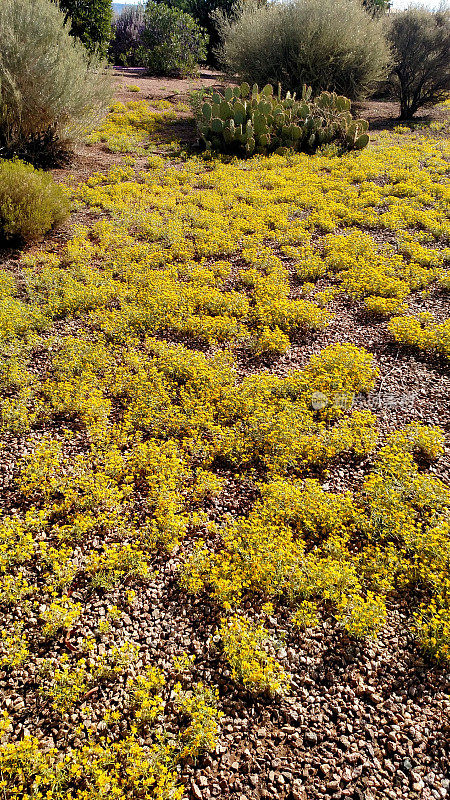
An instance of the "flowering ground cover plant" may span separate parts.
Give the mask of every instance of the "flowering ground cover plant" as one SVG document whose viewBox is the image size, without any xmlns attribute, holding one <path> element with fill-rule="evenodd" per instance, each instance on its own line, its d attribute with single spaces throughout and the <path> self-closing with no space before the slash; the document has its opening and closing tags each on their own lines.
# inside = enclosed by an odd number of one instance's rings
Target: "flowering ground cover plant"
<svg viewBox="0 0 450 800">
<path fill-rule="evenodd" d="M 216 796 L 231 790 L 215 781 L 213 756 L 219 754 L 224 727 L 245 705 L 258 715 L 301 706 L 301 669 L 295 657 L 329 626 L 344 652 L 370 651 L 405 606 L 410 651 L 437 671 L 450 660 L 450 505 L 447 416 L 440 425 L 415 413 L 386 421 L 381 404 L 383 387 L 405 353 L 432 360 L 435 399 L 448 369 L 448 142 L 436 131 L 380 132 L 366 149 L 343 155 L 290 153 L 228 161 L 151 153 L 162 117 L 176 115 L 166 104 L 118 103 L 90 141 L 129 156 L 67 189 L 74 208 L 84 219 L 64 241 L 55 237 L 5 263 L 0 273 L 0 424 L 5 465 L 0 532 L 1 673 L 3 722 L 0 755 L 0 789 L 7 800 L 179 799 L 199 796 L 193 770 L 206 768 Z M 272 796 L 248 783 L 248 797 L 290 796 L 292 773 Z M 304 778 L 311 798 L 323 797 L 312 766 Z M 391 795 L 376 789 L 373 797 L 407 797 L 402 777 Z M 438 776 L 444 745 L 431 762 Z M 346 782 L 359 791 L 357 773 Z"/>
</svg>

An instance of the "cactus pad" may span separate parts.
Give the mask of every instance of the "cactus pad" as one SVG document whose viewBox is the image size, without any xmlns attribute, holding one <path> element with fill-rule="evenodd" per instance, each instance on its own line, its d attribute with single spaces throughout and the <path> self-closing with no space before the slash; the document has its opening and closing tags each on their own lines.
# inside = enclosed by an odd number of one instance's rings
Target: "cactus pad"
<svg viewBox="0 0 450 800">
<path fill-rule="evenodd" d="M 311 88 L 304 86 L 299 100 L 288 92 L 283 99 L 280 84 L 277 94 L 273 95 L 273 88 L 269 83 L 261 92 L 256 84 L 251 88 L 246 82 L 239 86 L 226 88 L 223 94 L 210 90 L 206 92 L 205 102 L 196 110 L 198 130 L 207 149 L 239 153 L 249 156 L 255 152 L 262 153 L 270 152 L 285 153 L 286 147 L 313 152 L 322 145 L 335 141 L 340 152 L 349 149 L 362 149 L 369 143 L 368 124 L 365 120 L 353 119 L 350 112 L 351 104 L 348 98 L 324 91 L 314 100 L 311 95 Z"/>
</svg>

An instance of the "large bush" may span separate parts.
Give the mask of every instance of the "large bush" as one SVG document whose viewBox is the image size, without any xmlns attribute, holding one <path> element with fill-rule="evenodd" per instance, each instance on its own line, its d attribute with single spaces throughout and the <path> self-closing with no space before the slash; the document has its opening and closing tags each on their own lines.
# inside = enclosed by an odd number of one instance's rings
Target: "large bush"
<svg viewBox="0 0 450 800">
<path fill-rule="evenodd" d="M 102 57 L 106 56 L 111 35 L 112 15 L 112 0 L 59 0 L 59 5 L 66 15 L 66 20 L 70 22 L 72 36 L 77 36 L 90 52 L 96 52 Z"/>
<path fill-rule="evenodd" d="M 59 224 L 69 215 L 69 203 L 66 195 L 62 187 L 55 183 L 51 176 L 41 170 L 36 170 L 29 164 L 16 160 L 11 161 L 5 160 L 0 162 L 0 242 L 18 239 L 28 242 L 42 237 L 50 228 Z"/>
<path fill-rule="evenodd" d="M 145 9 L 143 5 L 139 4 L 140 5 L 125 7 L 113 23 L 113 33 L 110 56 L 114 64 L 120 64 L 126 66 L 139 66 L 142 59 L 141 51 L 142 41 L 145 19 Z"/>
<path fill-rule="evenodd" d="M 217 21 L 218 11 L 220 16 L 233 17 L 237 0 L 165 0 L 166 5 L 178 8 L 190 14 L 207 33 L 209 38 L 207 57 L 209 62 L 216 63 L 216 55 L 215 51 L 220 43 L 220 26 Z"/>
<path fill-rule="evenodd" d="M 82 44 L 70 36 L 68 27 L 64 23 L 64 15 L 51 0 L 1 0 L 0 5 L 0 158 L 16 154 L 41 166 L 47 166 L 51 163 L 61 161 L 72 145 L 90 126 L 95 124 L 107 108 L 112 93 L 111 82 L 103 73 L 102 64 L 95 56 L 90 57 Z"/>
<path fill-rule="evenodd" d="M 194 72 L 198 63 L 206 58 L 208 37 L 191 15 L 174 6 L 149 0 L 145 8 L 141 6 L 125 8 L 113 25 L 114 36 L 111 48 L 111 54 L 114 62 L 130 66 L 144 66 L 152 75 L 174 75 L 187 76 Z"/>
<path fill-rule="evenodd" d="M 142 34 L 142 65 L 147 67 L 148 71 L 155 75 L 188 75 L 194 72 L 198 62 L 206 58 L 206 51 L 207 37 L 200 27 L 190 15 L 180 10 L 149 0 L 146 6 L 144 28 Z"/>
<path fill-rule="evenodd" d="M 411 8 L 393 15 L 388 21 L 388 38 L 391 44 L 394 58 L 394 67 L 390 82 L 394 97 L 400 101 L 401 119 L 411 118 L 420 107 L 430 105 L 444 99 L 450 90 L 450 11 L 431 12 L 421 8 Z"/>
<path fill-rule="evenodd" d="M 304 83 L 311 85 L 314 93 L 324 90 L 334 91 L 353 99 L 362 97 L 387 74 L 389 52 L 381 27 L 381 22 L 368 14 L 358 0 L 294 0 L 284 3 L 272 3 L 263 7 L 250 0 L 241 7 L 241 12 L 234 21 L 222 15 L 220 25 L 223 42 L 220 54 L 221 61 L 228 71 L 251 83 L 276 85 L 279 81 L 290 91 L 300 91 Z"/>
</svg>

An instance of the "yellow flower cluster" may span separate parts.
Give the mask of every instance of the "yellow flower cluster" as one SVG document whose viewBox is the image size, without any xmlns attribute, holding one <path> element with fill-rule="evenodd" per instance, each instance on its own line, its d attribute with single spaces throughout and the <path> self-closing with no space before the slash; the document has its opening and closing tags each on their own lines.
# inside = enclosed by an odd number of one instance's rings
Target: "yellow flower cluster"
<svg viewBox="0 0 450 800">
<path fill-rule="evenodd" d="M 122 153 L 145 154 L 151 137 L 152 142 L 157 140 L 161 128 L 177 119 L 177 113 L 188 108 L 180 102 L 175 106 L 167 100 L 152 100 L 151 106 L 144 101 L 131 101 L 124 103 L 116 102 L 110 108 L 110 112 L 102 125 L 88 136 L 86 140 L 87 144 L 104 143 L 108 150 L 115 153 Z M 126 87 L 130 92 L 140 92 L 139 87 L 131 85 Z"/>
<path fill-rule="evenodd" d="M 450 609 L 450 590 L 449 567 L 450 562 L 449 533 L 450 490 L 439 480 L 419 471 L 413 456 L 432 459 L 442 453 L 446 439 L 439 428 L 427 428 L 415 423 L 402 430 L 392 434 L 388 442 L 379 452 L 373 473 L 365 481 L 362 492 L 362 501 L 369 517 L 368 532 L 368 546 L 359 558 L 360 568 L 377 587 L 385 592 L 396 586 L 414 585 L 418 583 L 429 590 L 430 600 L 422 605 L 416 616 L 416 625 L 421 644 L 437 657 L 448 658 L 450 651 L 448 616 Z"/>
<path fill-rule="evenodd" d="M 406 315 L 408 316 L 393 317 L 389 323 L 389 329 L 395 340 L 402 344 L 416 347 L 420 349 L 433 351 L 450 359 L 450 319 L 445 320 L 443 323 L 435 323 L 432 313 L 424 312 L 417 317 Z"/>
<path fill-rule="evenodd" d="M 52 707 L 62 715 L 69 711 L 75 704 L 88 690 L 88 674 L 86 668 L 86 663 L 84 659 L 80 659 L 75 667 L 70 664 L 70 660 L 68 654 L 63 654 L 56 669 L 53 669 L 50 659 L 41 666 L 41 674 L 44 676 L 49 675 L 48 685 L 41 685 L 40 690 L 40 694 L 45 698 L 50 698 Z"/>
<path fill-rule="evenodd" d="M 305 600 L 300 602 L 291 618 L 292 624 L 298 628 L 303 629 L 317 626 L 319 624 L 319 620 L 317 603 L 311 601 Z"/>
<path fill-rule="evenodd" d="M 183 787 L 178 785 L 177 763 L 214 749 L 218 741 L 222 713 L 217 708 L 217 692 L 199 682 L 192 691 L 183 691 L 180 684 L 175 684 L 171 690 L 180 720 L 178 735 L 169 741 L 156 733 L 153 743 L 144 745 L 137 739 L 138 730 L 136 726 L 131 726 L 131 736 L 114 743 L 104 736 L 97 740 L 90 736 L 82 748 L 66 750 L 62 755 L 54 748 L 46 751 L 35 737 L 27 735 L 19 742 L 3 744 L 0 748 L 0 787 L 4 796 L 11 800 L 62 800 L 67 796 L 76 800 L 92 800 L 106 796 L 124 800 L 137 796 L 159 800 L 180 800 L 184 796 Z M 43 663 L 41 672 L 44 682 L 40 690 L 42 695 L 51 699 L 52 707 L 61 714 L 66 714 L 76 702 L 83 698 L 92 682 L 104 679 L 115 680 L 120 673 L 116 665 L 106 676 L 103 669 L 88 670 L 84 659 L 79 660 L 75 668 L 71 667 L 69 656 L 63 654 L 55 671 L 50 660 Z M 166 703 L 158 692 L 167 684 L 163 671 L 149 664 L 144 672 L 128 680 L 126 685 L 131 708 L 138 726 L 145 724 L 148 738 L 149 727 L 164 714 Z M 121 661 L 120 672 L 129 667 L 129 657 L 124 658 L 125 649 L 121 653 L 113 655 L 112 662 Z M 2 735 L 11 727 L 11 719 L 5 714 L 2 721 Z M 114 712 L 109 717 L 120 719 L 121 715 Z M 108 654 L 106 660 L 112 661 Z"/>
<path fill-rule="evenodd" d="M 411 295 L 428 287 L 448 288 L 448 190 L 445 183 L 449 145 L 443 137 L 379 134 L 371 148 L 344 156 L 292 154 L 240 161 L 165 158 L 149 153 L 148 146 L 177 115 L 172 106 L 118 103 L 92 139 L 113 150 L 147 156 L 147 170 L 137 173 L 126 158 L 106 174 L 96 173 L 70 192 L 75 207 L 92 209 L 97 221 L 76 229 L 67 244 L 50 243 L 24 254 L 19 265 L 0 271 L 0 431 L 20 436 L 21 459 L 14 474 L 15 510 L 0 520 L 0 606 L 13 621 L 0 642 L 1 666 L 10 671 L 25 665 L 31 645 L 24 621 L 32 609 L 40 647 L 50 649 L 52 637 L 77 640 L 87 591 L 113 595 L 121 609 L 95 620 L 79 654 L 52 658 L 51 669 L 39 677 L 43 694 L 62 715 L 87 702 L 90 688 L 122 680 L 126 688 L 125 708 L 105 714 L 105 726 L 132 718 L 131 735 L 85 740 L 76 750 L 46 752 L 32 735 L 0 747 L 0 791 L 7 800 L 181 799 L 177 768 L 218 741 L 220 714 L 216 694 L 200 684 L 176 690 L 157 665 L 143 666 L 137 643 L 117 638 L 113 619 L 152 576 L 155 562 L 181 543 L 187 555 L 179 579 L 189 591 L 206 591 L 230 614 L 219 626 L 224 658 L 247 690 L 281 694 L 288 690 L 289 677 L 276 659 L 268 632 L 239 611 L 248 600 L 289 604 L 292 624 L 300 628 L 316 624 L 325 605 L 351 636 L 373 636 L 386 620 L 386 597 L 403 587 L 419 585 L 428 594 L 413 619 L 421 645 L 438 658 L 450 658 L 449 493 L 442 482 L 417 466 L 416 458 L 435 459 L 443 449 L 443 432 L 415 424 L 395 433 L 379 447 L 375 415 L 351 407 L 355 394 L 372 392 L 379 375 L 370 353 L 349 343 L 326 347 L 298 370 L 276 375 L 258 368 L 243 376 L 244 357 L 287 354 L 293 342 L 330 324 L 336 298 L 363 305 L 369 313 L 391 317 L 390 332 L 400 341 L 449 355 L 449 323 L 402 316 Z M 223 520 L 213 528 L 206 525 L 209 503 L 224 489 L 224 473 L 238 483 L 258 476 L 259 498 L 246 516 Z M 341 455 L 372 458 L 372 467 L 360 491 L 336 493 L 325 490 L 316 477 Z M 169 730 L 176 716 L 181 730 L 175 742 L 157 738 L 170 713 Z M 96 652 L 97 638 L 109 637 L 103 654 Z"/>
<path fill-rule="evenodd" d="M 193 690 L 183 691 L 180 684 L 176 684 L 174 689 L 176 697 L 175 702 L 178 713 L 189 718 L 189 724 L 181 731 L 180 738 L 181 751 L 179 756 L 180 760 L 187 757 L 196 758 L 202 753 L 214 750 L 218 742 L 220 727 L 219 723 L 224 714 L 217 709 L 218 699 L 218 692 L 200 682 L 194 686 Z"/>
<path fill-rule="evenodd" d="M 18 621 L 13 624 L 12 629 L 3 629 L 0 634 L 0 663 L 2 666 L 17 667 L 25 663 L 30 653 L 28 645 L 28 641 L 25 632 L 24 634 L 25 622 Z"/>
<path fill-rule="evenodd" d="M 293 602 L 302 597 L 292 622 L 300 627 L 315 623 L 317 605 L 308 603 L 312 598 L 334 603 L 337 618 L 353 637 L 375 635 L 386 620 L 385 594 L 406 582 L 419 581 L 428 585 L 441 609 L 448 609 L 448 513 L 450 506 L 450 492 L 440 480 L 420 473 L 414 459 L 415 454 L 430 459 L 438 457 L 443 450 L 444 438 L 440 429 L 413 424 L 392 435 L 376 457 L 373 470 L 364 483 L 361 494 L 335 494 L 325 491 L 316 480 L 292 481 L 279 477 L 260 486 L 261 498 L 247 517 L 241 518 L 222 531 L 222 549 L 209 550 L 203 542 L 198 543 L 183 567 L 182 582 L 189 591 L 198 592 L 208 588 L 214 597 L 227 608 L 245 601 L 250 595 L 281 596 Z M 356 535 L 361 543 L 358 555 L 353 555 L 353 542 Z M 425 624 L 420 639 L 426 638 Z"/>
<path fill-rule="evenodd" d="M 57 598 L 42 612 L 41 616 L 45 623 L 43 627 L 43 635 L 49 638 L 54 636 L 60 629 L 71 630 L 74 624 L 80 617 L 82 613 L 82 607 L 81 603 L 75 603 L 68 597 Z"/>
<path fill-rule="evenodd" d="M 241 681 L 249 691 L 259 693 L 267 693 L 271 695 L 281 695 L 286 694 L 289 688 L 289 675 L 273 656 L 267 650 L 273 642 L 267 630 L 261 625 L 255 627 L 244 615 L 236 615 L 222 619 L 219 634 L 225 656 L 231 666 L 233 679 Z"/>
<path fill-rule="evenodd" d="M 165 677 L 161 670 L 152 665 L 148 665 L 144 673 L 128 679 L 127 688 L 130 694 L 130 705 L 133 709 L 136 721 L 140 724 L 147 724 L 153 722 L 159 715 L 163 713 L 165 705 L 162 696 L 156 693 L 165 683 Z"/>
<path fill-rule="evenodd" d="M 145 797 L 154 800 L 182 800 L 185 790 L 179 785 L 171 745 L 159 741 L 152 745 L 140 745 L 134 731 L 128 737 L 118 742 L 90 742 L 77 750 L 72 749 L 61 756 L 55 748 L 45 751 L 35 737 L 27 735 L 19 742 L 6 744 L 0 748 L 0 788 L 4 797 L 10 800 L 63 800 L 68 797 L 72 800 L 96 800 L 107 797 L 117 800 L 126 800 L 130 797 Z"/>
</svg>

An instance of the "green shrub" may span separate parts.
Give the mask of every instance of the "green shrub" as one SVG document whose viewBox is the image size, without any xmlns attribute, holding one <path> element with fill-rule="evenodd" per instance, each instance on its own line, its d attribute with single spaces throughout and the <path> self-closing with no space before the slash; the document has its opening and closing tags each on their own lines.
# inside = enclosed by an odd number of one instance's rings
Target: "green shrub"
<svg viewBox="0 0 450 800">
<path fill-rule="evenodd" d="M 180 9 L 190 14 L 203 29 L 207 32 L 209 39 L 207 57 L 209 63 L 216 63 L 215 58 L 215 51 L 220 42 L 220 27 L 217 22 L 217 12 L 219 12 L 219 16 L 233 17 L 235 12 L 236 0 L 166 0 L 166 5 Z"/>
<path fill-rule="evenodd" d="M 261 6 L 249 0 L 241 8 L 241 12 L 234 21 L 222 15 L 220 22 L 222 41 L 220 60 L 228 71 L 251 83 L 276 85 L 280 81 L 287 90 L 299 92 L 304 83 L 310 85 L 315 93 L 325 90 L 337 92 L 353 99 L 366 95 L 387 73 L 389 53 L 380 22 L 367 13 L 358 0 L 292 0 L 286 3 L 273 3 Z"/>
<path fill-rule="evenodd" d="M 28 242 L 41 237 L 52 227 L 58 225 L 69 215 L 69 203 L 66 195 L 62 187 L 55 183 L 51 176 L 41 170 L 37 170 L 30 165 L 17 160 L 9 161 L 0 161 L 0 240 L 20 239 Z"/>
<path fill-rule="evenodd" d="M 124 9 L 113 25 L 114 38 L 111 47 L 111 56 L 115 63 L 131 66 L 145 66 L 150 73 L 158 75 L 188 75 L 194 72 L 198 62 L 206 58 L 207 37 L 193 18 L 174 3 L 161 3 L 150 0 L 145 7 L 141 5 Z"/>
<path fill-rule="evenodd" d="M 392 47 L 394 62 L 394 66 L 390 81 L 393 95 L 400 103 L 400 119 L 410 119 L 420 107 L 434 104 L 445 99 L 450 89 L 450 11 L 431 12 L 423 8 L 410 8 L 390 17 L 387 24 L 387 35 Z"/>
<path fill-rule="evenodd" d="M 113 16 L 111 0 L 59 0 L 60 7 L 65 13 L 66 21 L 70 23 L 71 35 L 77 37 L 91 53 L 97 52 L 102 58 L 106 57 L 111 34 L 111 29 Z"/>
<path fill-rule="evenodd" d="M 96 124 L 107 108 L 112 94 L 112 82 L 103 74 L 102 64 L 96 56 L 89 57 L 83 45 L 69 35 L 69 30 L 64 24 L 64 13 L 50 0 L 0 0 L 0 157 L 6 158 L 16 155 L 41 167 L 64 161 L 74 142 L 85 135 L 87 129 Z"/>
<path fill-rule="evenodd" d="M 184 76 L 192 74 L 195 70 L 198 63 L 206 58 L 207 37 L 200 27 L 190 15 L 176 8 L 171 8 L 167 5 L 149 0 L 146 6 L 144 28 L 141 35 L 142 46 L 141 51 L 141 65 L 147 67 L 149 73 L 156 75 L 177 75 Z"/>
<path fill-rule="evenodd" d="M 192 103 L 200 135 L 207 149 L 252 156 L 254 152 L 263 153 L 276 152 L 283 153 L 287 147 L 312 153 L 322 146 L 332 144 L 336 146 L 336 153 L 352 149 L 362 149 L 369 143 L 368 124 L 365 120 L 354 120 L 350 114 L 351 102 L 347 98 L 323 91 L 315 100 L 311 99 L 311 88 L 303 87 L 300 99 L 288 92 L 285 98 L 281 98 L 281 84 L 278 88 L 278 94 L 274 96 L 271 84 L 267 84 L 260 93 L 256 84 L 251 89 L 247 82 L 239 86 L 226 89 L 224 95 L 212 90 L 193 94 Z"/>
</svg>

